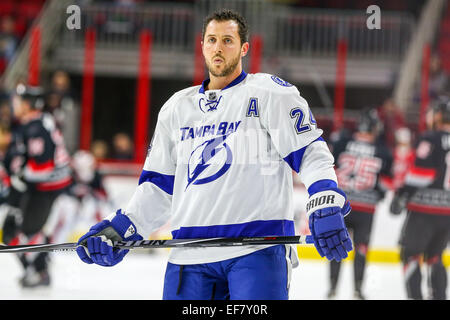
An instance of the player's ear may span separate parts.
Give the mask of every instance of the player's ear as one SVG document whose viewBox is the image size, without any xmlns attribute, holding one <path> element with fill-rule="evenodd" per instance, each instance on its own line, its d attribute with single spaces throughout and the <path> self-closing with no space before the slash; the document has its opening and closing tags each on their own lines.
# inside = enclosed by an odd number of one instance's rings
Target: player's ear
<svg viewBox="0 0 450 320">
<path fill-rule="evenodd" d="M 201 50 L 203 57 L 205 57 L 204 52 L 204 42 L 202 39 L 200 42 L 201 46 Z"/>
<path fill-rule="evenodd" d="M 245 57 L 247 55 L 249 48 L 249 44 L 250 43 L 246 42 L 242 45 L 241 50 L 241 57 Z"/>
</svg>

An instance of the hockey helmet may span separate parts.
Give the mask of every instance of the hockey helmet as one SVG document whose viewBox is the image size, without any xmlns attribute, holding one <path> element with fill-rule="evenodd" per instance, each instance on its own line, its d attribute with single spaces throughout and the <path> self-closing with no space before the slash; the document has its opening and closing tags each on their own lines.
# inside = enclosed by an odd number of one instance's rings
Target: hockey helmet
<svg viewBox="0 0 450 320">
<path fill-rule="evenodd" d="M 433 113 L 436 114 L 441 113 L 442 121 L 444 123 L 450 123 L 450 97 L 446 96 L 442 96 L 440 97 L 439 97 L 437 102 L 434 104 L 433 109 Z"/>
<path fill-rule="evenodd" d="M 72 162 L 72 166 L 78 179 L 81 181 L 79 182 L 87 183 L 91 182 L 94 177 L 95 173 L 96 165 L 96 161 L 92 153 L 88 151 L 83 150 L 79 150 L 73 155 Z"/>
<path fill-rule="evenodd" d="M 19 84 L 16 88 L 15 92 L 17 96 L 24 100 L 29 101 L 30 104 L 33 109 L 43 110 L 45 104 L 44 95 L 44 91 L 41 87 L 31 86 L 27 86 L 23 84 Z"/>
<path fill-rule="evenodd" d="M 372 133 L 376 135 L 378 135 L 382 129 L 382 123 L 379 117 L 376 109 L 370 108 L 372 109 L 365 109 L 363 110 L 358 123 L 357 128 L 359 132 Z"/>
</svg>

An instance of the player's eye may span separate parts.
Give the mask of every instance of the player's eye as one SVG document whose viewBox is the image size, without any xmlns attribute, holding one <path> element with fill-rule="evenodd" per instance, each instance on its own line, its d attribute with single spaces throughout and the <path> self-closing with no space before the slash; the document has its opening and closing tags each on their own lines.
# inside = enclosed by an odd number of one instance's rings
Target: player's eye
<svg viewBox="0 0 450 320">
<path fill-rule="evenodd" d="M 208 42 L 211 43 L 215 43 L 216 39 L 211 37 L 211 38 L 208 39 Z"/>
<path fill-rule="evenodd" d="M 232 42 L 232 40 L 228 38 L 226 38 L 225 40 L 224 38 L 224 43 L 227 44 L 233 43 Z"/>
</svg>

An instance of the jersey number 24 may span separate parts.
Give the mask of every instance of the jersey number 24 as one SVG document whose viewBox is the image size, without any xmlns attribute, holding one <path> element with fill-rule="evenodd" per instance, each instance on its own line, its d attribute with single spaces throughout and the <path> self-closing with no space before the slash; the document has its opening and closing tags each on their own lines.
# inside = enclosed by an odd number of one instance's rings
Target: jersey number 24
<svg viewBox="0 0 450 320">
<path fill-rule="evenodd" d="M 309 112 L 309 124 L 305 122 L 305 114 L 303 110 L 301 108 L 297 107 L 298 108 L 293 108 L 290 112 L 290 116 L 292 119 L 296 119 L 295 124 L 295 129 L 297 134 L 299 134 L 310 131 L 311 129 L 311 125 L 317 125 L 316 121 L 310 109 Z"/>
</svg>

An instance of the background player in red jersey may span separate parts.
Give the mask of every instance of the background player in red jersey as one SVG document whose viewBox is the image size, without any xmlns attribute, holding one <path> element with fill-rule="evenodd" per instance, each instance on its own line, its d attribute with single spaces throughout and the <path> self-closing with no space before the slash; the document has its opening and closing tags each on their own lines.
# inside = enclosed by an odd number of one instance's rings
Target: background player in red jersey
<svg viewBox="0 0 450 320">
<path fill-rule="evenodd" d="M 414 164 L 407 174 L 404 187 L 397 191 L 391 204 L 391 213 L 400 214 L 406 208 L 408 213 L 401 235 L 401 257 L 403 265 L 407 295 L 411 299 L 424 299 L 421 288 L 422 278 L 421 265 L 424 260 L 429 269 L 428 279 L 430 299 L 446 300 L 447 274 L 442 261 L 442 254 L 447 245 L 450 234 L 450 98 L 438 102 L 433 108 L 433 128 L 421 136 L 418 140 L 415 153 L 416 157 Z"/>
<path fill-rule="evenodd" d="M 396 144 L 394 149 L 393 156 L 392 175 L 393 173 L 393 188 L 394 190 L 398 189 L 403 186 L 406 175 L 412 165 L 414 161 L 414 149 L 412 143 L 412 134 L 409 128 L 405 127 L 398 129 L 395 133 Z"/>
</svg>

